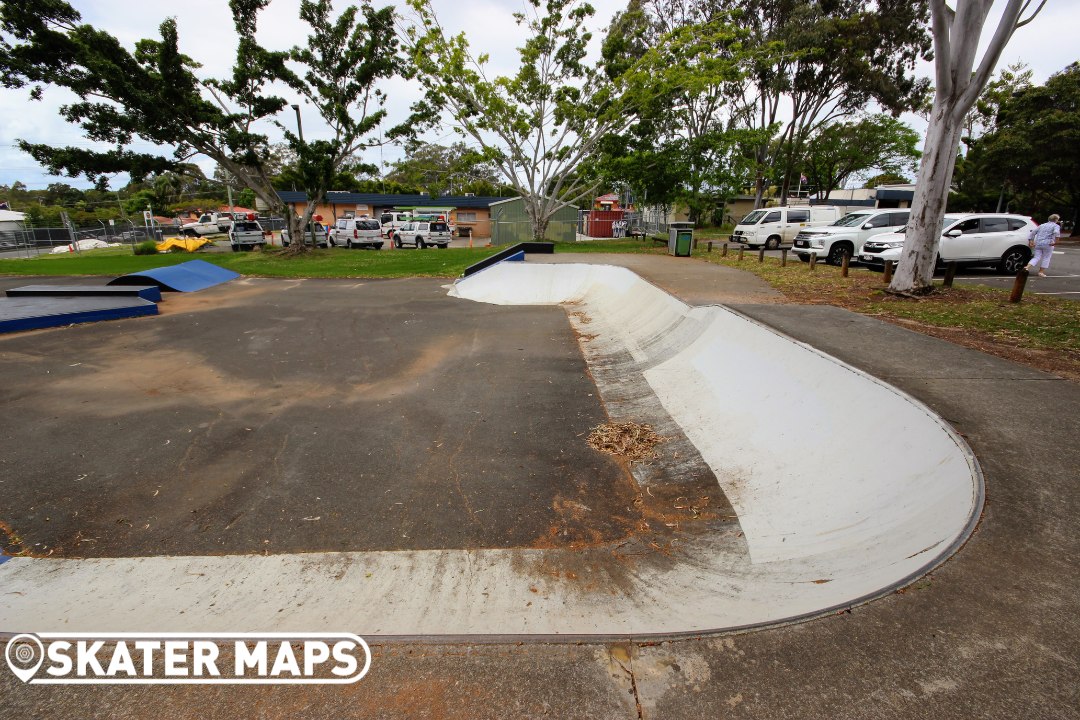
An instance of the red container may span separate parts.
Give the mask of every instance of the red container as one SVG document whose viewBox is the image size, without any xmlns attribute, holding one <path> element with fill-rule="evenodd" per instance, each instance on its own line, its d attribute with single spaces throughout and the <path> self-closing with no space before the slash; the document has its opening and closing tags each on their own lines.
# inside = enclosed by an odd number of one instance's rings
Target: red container
<svg viewBox="0 0 1080 720">
<path fill-rule="evenodd" d="M 621 210 L 605 211 L 593 210 L 589 212 L 587 223 L 587 232 L 588 236 L 596 238 L 608 238 L 613 237 L 612 226 L 612 222 L 624 219 L 625 211 Z"/>
</svg>

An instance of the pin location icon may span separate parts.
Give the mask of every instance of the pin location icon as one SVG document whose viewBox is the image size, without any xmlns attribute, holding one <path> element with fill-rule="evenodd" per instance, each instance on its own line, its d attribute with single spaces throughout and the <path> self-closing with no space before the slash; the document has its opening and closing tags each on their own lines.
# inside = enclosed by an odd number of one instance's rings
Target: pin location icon
<svg viewBox="0 0 1080 720">
<path fill-rule="evenodd" d="M 7 644 L 5 655 L 10 669 L 17 677 L 25 683 L 31 679 L 40 667 L 44 658 L 44 646 L 36 636 L 31 634 L 20 634 L 11 638 Z"/>
</svg>

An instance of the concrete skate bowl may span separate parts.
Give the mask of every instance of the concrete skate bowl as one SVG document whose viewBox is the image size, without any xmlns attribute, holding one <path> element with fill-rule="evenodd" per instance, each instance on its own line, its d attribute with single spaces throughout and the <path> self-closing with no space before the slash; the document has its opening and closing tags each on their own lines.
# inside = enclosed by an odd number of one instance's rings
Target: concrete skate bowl
<svg viewBox="0 0 1080 720">
<path fill-rule="evenodd" d="M 701 615 L 683 617 L 687 630 L 744 628 L 810 617 L 878 598 L 914 581 L 953 554 L 972 532 L 983 507 L 983 482 L 978 464 L 965 442 L 936 414 L 912 398 L 881 381 L 722 306 L 690 307 L 627 270 L 613 266 L 529 263 L 497 266 L 458 282 L 449 293 L 463 299 L 498 304 L 562 304 L 589 322 L 583 346 L 587 359 L 618 351 L 629 352 L 661 404 L 701 453 L 734 508 L 745 537 L 745 556 L 729 545 L 703 543 L 691 551 L 699 583 L 666 583 L 673 593 L 684 592 L 678 606 L 700 605 Z"/>
</svg>

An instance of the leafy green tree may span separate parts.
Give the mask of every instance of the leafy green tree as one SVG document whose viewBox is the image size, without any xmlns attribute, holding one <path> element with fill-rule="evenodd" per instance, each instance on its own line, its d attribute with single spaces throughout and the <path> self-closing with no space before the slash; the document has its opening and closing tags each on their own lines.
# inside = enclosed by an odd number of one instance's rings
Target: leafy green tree
<svg viewBox="0 0 1080 720">
<path fill-rule="evenodd" d="M 368 0 L 348 6 L 336 18 L 330 0 L 302 0 L 299 15 L 309 32 L 305 44 L 284 52 L 266 50 L 256 40 L 257 19 L 269 0 L 230 0 L 239 47 L 230 77 L 202 81 L 195 73 L 195 64 L 180 51 L 175 19 L 167 19 L 160 25 L 160 39 L 140 40 L 132 52 L 108 32 L 83 23 L 78 12 L 63 0 L 4 0 L 0 6 L 0 80 L 6 87 L 32 87 L 31 98 L 41 98 L 42 85 L 65 87 L 80 98 L 62 109 L 64 118 L 80 127 L 89 139 L 113 145 L 114 149 L 103 151 L 19 141 L 21 146 L 52 172 L 85 177 L 104 183 L 109 174 L 128 171 L 134 179 L 179 169 L 197 154 L 213 159 L 273 210 L 286 216 L 294 237 L 305 227 L 316 205 L 343 164 L 359 152 L 380 142 L 373 133 L 386 117 L 380 82 L 407 71 L 398 53 L 392 8 L 374 9 Z M 271 151 L 268 137 L 257 129 L 266 120 L 276 123 L 295 154 L 301 185 L 311 198 L 300 219 L 295 217 L 277 197 L 267 163 Z M 273 92 L 274 83 L 285 83 L 322 117 L 329 129 L 329 139 L 304 140 L 277 116 L 288 109 L 286 100 Z M 130 150 L 136 139 L 160 147 L 167 155 Z M 415 123 L 406 123 L 384 133 L 390 140 L 409 134 Z M 299 253 L 306 246 L 292 243 Z"/>
<path fill-rule="evenodd" d="M 907 175 L 894 172 L 885 172 L 866 178 L 863 184 L 863 188 L 872 189 L 884 185 L 902 185 L 911 184 L 911 178 Z"/>
<path fill-rule="evenodd" d="M 1017 209 L 1043 217 L 1055 212 L 1075 221 L 1080 217 L 1080 63 L 1073 63 L 1062 71 L 1051 76 L 1044 85 L 1026 88 L 1001 100 L 991 131 L 981 137 L 973 151 L 988 184 L 999 185 L 1009 190 L 1008 201 Z"/>
<path fill-rule="evenodd" d="M 832 191 L 843 186 L 848 179 L 860 173 L 877 168 L 893 174 L 915 169 L 920 154 L 917 146 L 921 136 L 903 122 L 889 115 L 878 114 L 852 121 L 836 122 L 821 127 L 808 141 L 803 168 L 810 184 L 827 200 Z"/>
<path fill-rule="evenodd" d="M 423 109 L 432 114 L 443 104 L 454 118 L 455 129 L 474 143 L 502 176 L 523 198 L 535 238 L 543 239 L 552 216 L 564 205 L 577 203 L 595 191 L 598 182 L 590 175 L 577 171 L 607 133 L 620 131 L 629 123 L 618 101 L 622 85 L 608 78 L 600 66 L 586 62 L 587 49 L 593 35 L 584 28 L 594 9 L 582 0 L 529 0 L 524 12 L 514 14 L 518 23 L 528 29 L 529 36 L 519 51 L 520 64 L 514 75 L 490 77 L 485 54 L 474 55 L 463 35 L 447 36 L 428 0 L 410 0 L 419 24 L 409 29 L 409 50 L 424 85 L 429 91 Z"/>
<path fill-rule="evenodd" d="M 927 0 L 834 0 L 830 2 L 809 2 L 797 0 L 733 0 L 730 4 L 739 14 L 740 20 L 760 47 L 778 46 L 783 52 L 762 54 L 748 74 L 748 86 L 729 97 L 744 127 L 764 129 L 783 122 L 778 144 L 764 140 L 752 150 L 757 167 L 756 192 L 759 205 L 772 169 L 777 167 L 781 181 L 781 202 L 786 201 L 790 178 L 799 176 L 795 171 L 810 136 L 820 127 L 875 102 L 894 115 L 922 104 L 929 83 L 914 76 L 916 61 L 929 56 L 930 40 L 926 32 Z"/>
<path fill-rule="evenodd" d="M 492 163 L 485 158 L 482 152 L 471 149 L 462 142 L 446 146 L 422 142 L 409 144 L 407 156 L 401 160 L 394 162 L 386 176 L 387 180 L 421 188 L 435 198 L 443 194 L 460 194 L 464 192 L 476 192 L 475 188 L 483 184 L 488 188 L 497 185 L 499 176 Z"/>
</svg>

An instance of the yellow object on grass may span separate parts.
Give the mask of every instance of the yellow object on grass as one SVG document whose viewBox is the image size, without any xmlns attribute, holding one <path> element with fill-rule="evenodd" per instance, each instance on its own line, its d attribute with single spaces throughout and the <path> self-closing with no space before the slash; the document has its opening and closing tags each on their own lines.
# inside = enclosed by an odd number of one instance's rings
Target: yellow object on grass
<svg viewBox="0 0 1080 720">
<path fill-rule="evenodd" d="M 181 249 L 189 252 L 193 252 L 206 245 L 212 245 L 213 241 L 207 238 L 195 237 L 174 237 L 165 239 L 163 242 L 156 244 L 157 252 L 167 252 L 175 248 Z"/>
</svg>

